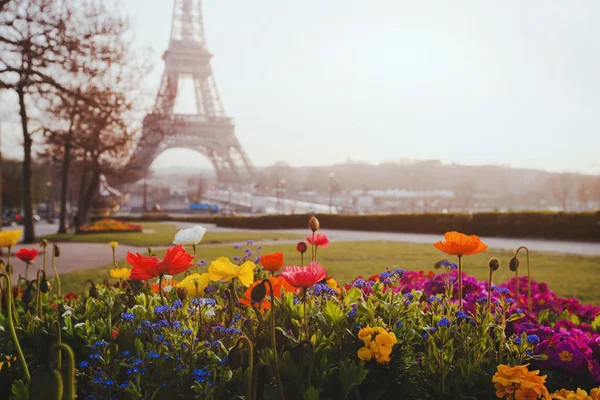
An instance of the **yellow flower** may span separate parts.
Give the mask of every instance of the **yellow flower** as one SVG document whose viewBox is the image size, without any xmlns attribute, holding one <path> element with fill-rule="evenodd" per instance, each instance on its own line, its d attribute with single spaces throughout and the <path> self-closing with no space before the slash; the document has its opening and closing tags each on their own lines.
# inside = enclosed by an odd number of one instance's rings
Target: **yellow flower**
<svg viewBox="0 0 600 400">
<path fill-rule="evenodd" d="M 358 338 L 363 341 L 363 342 L 365 346 L 369 346 L 370 341 L 371 343 L 372 334 L 374 333 L 374 329 L 368 326 L 366 327 L 361 329 L 358 333 Z"/>
<path fill-rule="evenodd" d="M 179 288 L 184 287 L 187 291 L 188 295 L 195 297 L 204 292 L 209 283 L 209 274 L 207 273 L 198 274 L 197 272 L 193 274 L 189 275 L 176 285 Z"/>
<path fill-rule="evenodd" d="M 338 293 L 340 293 L 340 289 L 338 284 L 336 280 L 332 278 L 330 278 L 326 280 L 326 282 L 327 286 L 332 289 Z"/>
<path fill-rule="evenodd" d="M 113 249 L 117 249 L 115 248 L 120 244 L 116 241 L 112 241 L 107 244 Z"/>
<path fill-rule="evenodd" d="M 125 268 L 114 268 L 109 270 L 110 275 L 112 278 L 119 279 L 128 279 L 130 275 L 130 269 L 123 267 Z"/>
<path fill-rule="evenodd" d="M 7 230 L 5 231 L 1 231 L 0 234 L 0 247 L 11 247 L 17 244 L 19 240 L 22 233 L 22 230 Z"/>
<path fill-rule="evenodd" d="M 254 270 L 255 264 L 249 261 L 244 262 L 241 266 L 237 266 L 231 262 L 227 257 L 221 257 L 212 262 L 208 269 L 208 272 L 210 280 L 216 282 L 228 282 L 237 277 L 245 287 L 249 287 L 254 282 Z"/>
<path fill-rule="evenodd" d="M 591 390 L 589 396 L 587 392 L 579 388 L 578 387 L 577 391 L 573 391 L 564 389 L 559 390 L 553 393 L 552 394 L 552 399 L 559 400 L 596 400 L 600 399 L 600 388 L 596 388 Z"/>
<path fill-rule="evenodd" d="M 546 376 L 538 376 L 540 370 L 530 371 L 527 368 L 529 364 L 513 367 L 506 365 L 501 365 L 497 366 L 497 371 L 492 380 L 495 384 L 497 398 L 504 398 L 512 400 L 543 399 L 548 400 L 552 399 L 545 386 Z"/>
<path fill-rule="evenodd" d="M 0 361 L 0 371 L 1 371 L 4 364 L 6 364 L 9 369 L 11 365 L 11 361 L 16 361 L 17 359 L 16 357 L 12 357 L 12 360 L 10 356 L 6 355 L 4 356 L 6 361 Z"/>
<path fill-rule="evenodd" d="M 369 348 L 367 347 L 362 347 L 358 350 L 357 354 L 360 360 L 366 361 L 370 360 L 373 356 L 373 355 Z"/>
<path fill-rule="evenodd" d="M 396 338 L 394 333 L 379 333 L 375 338 L 375 342 L 378 347 L 380 354 L 385 357 L 389 356 L 391 354 L 393 345 L 397 342 Z"/>
</svg>

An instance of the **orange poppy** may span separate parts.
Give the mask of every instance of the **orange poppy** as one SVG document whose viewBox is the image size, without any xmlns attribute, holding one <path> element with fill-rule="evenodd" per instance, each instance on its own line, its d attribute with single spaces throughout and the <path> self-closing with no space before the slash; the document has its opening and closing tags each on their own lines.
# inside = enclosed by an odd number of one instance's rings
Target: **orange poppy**
<svg viewBox="0 0 600 400">
<path fill-rule="evenodd" d="M 276 277 L 272 277 L 268 279 L 273 287 L 273 291 L 275 292 L 275 296 L 279 298 L 282 297 L 282 289 L 284 293 L 293 292 L 297 289 L 290 285 L 285 279 L 280 276 Z M 262 282 L 262 279 L 253 283 L 244 293 L 244 298 L 240 298 L 239 302 L 248 306 L 252 305 L 251 295 L 253 288 Z M 271 297 L 270 287 L 267 283 L 266 288 L 266 295 L 262 301 L 258 308 L 262 311 L 270 309 L 271 303 L 266 296 L 267 296 Z"/>
<path fill-rule="evenodd" d="M 450 232 L 446 232 L 444 236 L 444 241 L 435 242 L 433 246 L 450 255 L 460 256 L 467 255 L 472 255 L 486 250 L 488 247 L 478 236 L 474 235 L 469 236 L 455 231 Z"/>
<path fill-rule="evenodd" d="M 276 252 L 278 253 L 266 254 L 260 257 L 260 262 L 264 269 L 268 271 L 273 272 L 277 271 L 284 266 L 284 255 L 280 252 Z"/>
</svg>

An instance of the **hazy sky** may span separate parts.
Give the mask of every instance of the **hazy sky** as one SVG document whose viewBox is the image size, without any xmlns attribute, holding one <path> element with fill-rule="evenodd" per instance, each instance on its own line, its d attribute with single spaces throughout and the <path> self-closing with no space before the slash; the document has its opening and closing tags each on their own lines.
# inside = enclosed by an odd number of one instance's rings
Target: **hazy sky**
<svg viewBox="0 0 600 400">
<path fill-rule="evenodd" d="M 203 8 L 208 48 L 214 54 L 213 69 L 226 112 L 236 120 L 236 133 L 254 164 L 266 165 L 280 159 L 294 165 L 329 164 L 349 159 L 376 162 L 403 158 L 432 159 L 473 164 L 490 163 L 555 170 L 573 170 L 598 173 L 600 141 L 600 4 L 596 0 L 560 1 L 497 1 L 311 0 L 293 1 L 271 0 L 204 0 Z M 157 88 L 163 66 L 160 58 L 168 43 L 173 2 L 168 0 L 124 0 L 124 9 L 131 15 L 137 42 L 154 47 L 157 67 L 147 83 Z M 176 151 L 165 152 L 154 166 L 192 163 L 209 164 L 200 154 Z"/>
</svg>

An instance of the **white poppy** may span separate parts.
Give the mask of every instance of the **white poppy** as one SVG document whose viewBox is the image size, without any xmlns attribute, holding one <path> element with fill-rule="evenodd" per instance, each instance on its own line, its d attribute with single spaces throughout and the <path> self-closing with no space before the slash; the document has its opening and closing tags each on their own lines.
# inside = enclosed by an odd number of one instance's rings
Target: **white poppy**
<svg viewBox="0 0 600 400">
<path fill-rule="evenodd" d="M 207 230 L 203 226 L 197 225 L 192 228 L 180 230 L 175 236 L 173 243 L 178 245 L 182 245 L 186 246 L 199 244 Z"/>
</svg>

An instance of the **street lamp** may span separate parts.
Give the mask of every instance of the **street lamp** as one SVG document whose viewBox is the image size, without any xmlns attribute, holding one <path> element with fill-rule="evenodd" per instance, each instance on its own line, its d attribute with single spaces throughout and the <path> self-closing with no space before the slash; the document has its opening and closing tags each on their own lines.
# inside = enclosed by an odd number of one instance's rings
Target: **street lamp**
<svg viewBox="0 0 600 400">
<path fill-rule="evenodd" d="M 330 193 L 329 200 L 329 213 L 332 214 L 333 212 L 333 197 L 334 183 L 335 173 L 333 172 L 331 172 L 328 174 L 329 178 Z"/>
</svg>

